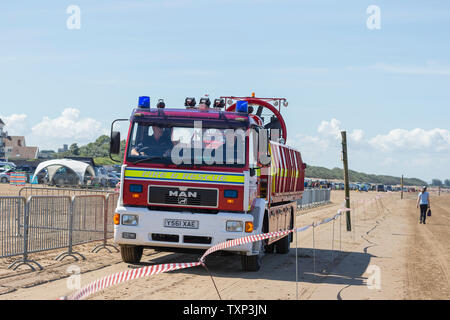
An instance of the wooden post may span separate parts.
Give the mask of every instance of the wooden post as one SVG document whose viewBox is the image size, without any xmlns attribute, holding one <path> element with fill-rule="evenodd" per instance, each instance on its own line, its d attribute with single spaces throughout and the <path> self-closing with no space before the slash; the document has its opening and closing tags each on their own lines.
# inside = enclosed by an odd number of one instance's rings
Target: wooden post
<svg viewBox="0 0 450 320">
<path fill-rule="evenodd" d="M 403 174 L 401 177 L 401 199 L 403 199 Z"/>
<path fill-rule="evenodd" d="M 346 204 L 346 208 L 350 209 L 350 192 L 349 187 L 348 168 L 347 147 L 346 135 L 346 131 L 341 131 L 342 141 L 342 156 L 344 171 L 345 200 Z M 346 219 L 347 231 L 351 231 L 351 218 L 350 211 L 346 211 Z"/>
</svg>

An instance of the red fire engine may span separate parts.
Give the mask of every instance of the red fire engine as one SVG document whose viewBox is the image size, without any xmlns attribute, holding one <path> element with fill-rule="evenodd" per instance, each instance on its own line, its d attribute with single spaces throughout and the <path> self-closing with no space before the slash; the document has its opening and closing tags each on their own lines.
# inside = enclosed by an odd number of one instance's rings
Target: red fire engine
<svg viewBox="0 0 450 320">
<path fill-rule="evenodd" d="M 285 98 L 256 98 L 253 93 L 251 97 L 222 97 L 214 100 L 213 105 L 208 97 L 201 98 L 198 106 L 194 98 L 186 98 L 184 109 L 165 108 L 165 104 L 161 99 L 155 108 L 150 108 L 150 97 L 139 97 L 139 106 L 132 111 L 121 173 L 120 196 L 114 219 L 114 241 L 120 246 L 123 262 L 139 264 L 144 247 L 164 251 L 181 251 L 204 250 L 219 243 L 249 235 L 292 229 L 295 220 L 296 200 L 301 198 L 304 187 L 304 165 L 300 152 L 286 145 L 287 131 L 285 123 L 280 113 L 281 106 L 288 106 Z M 233 247 L 225 250 L 241 255 L 243 269 L 249 271 L 259 270 L 263 253 L 288 253 L 292 238 L 292 233 L 288 236 Z M 120 133 L 111 129 L 111 154 L 120 153 Z"/>
</svg>

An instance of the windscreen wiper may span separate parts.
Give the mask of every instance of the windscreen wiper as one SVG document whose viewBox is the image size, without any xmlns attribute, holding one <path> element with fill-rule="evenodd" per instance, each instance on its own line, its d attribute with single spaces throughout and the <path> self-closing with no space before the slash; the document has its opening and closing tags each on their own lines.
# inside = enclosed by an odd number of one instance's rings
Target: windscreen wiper
<svg viewBox="0 0 450 320">
<path fill-rule="evenodd" d="M 147 158 L 140 159 L 132 163 L 134 164 L 134 165 L 138 163 L 150 160 L 156 159 L 160 159 L 162 160 L 167 158 L 160 156 L 151 156 L 149 157 L 145 157 Z"/>
</svg>

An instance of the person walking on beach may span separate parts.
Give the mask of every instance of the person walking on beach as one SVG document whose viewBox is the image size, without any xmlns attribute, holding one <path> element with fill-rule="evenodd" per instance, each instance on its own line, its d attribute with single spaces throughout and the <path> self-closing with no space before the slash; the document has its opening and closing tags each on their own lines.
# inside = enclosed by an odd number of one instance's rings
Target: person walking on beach
<svg viewBox="0 0 450 320">
<path fill-rule="evenodd" d="M 419 223 L 422 224 L 426 224 L 425 219 L 426 221 L 427 211 L 430 207 L 430 202 L 429 193 L 425 190 L 427 190 L 427 186 L 423 186 L 422 190 L 423 191 L 419 193 L 417 201 L 417 207 L 418 209 L 420 205 L 420 218 Z"/>
</svg>

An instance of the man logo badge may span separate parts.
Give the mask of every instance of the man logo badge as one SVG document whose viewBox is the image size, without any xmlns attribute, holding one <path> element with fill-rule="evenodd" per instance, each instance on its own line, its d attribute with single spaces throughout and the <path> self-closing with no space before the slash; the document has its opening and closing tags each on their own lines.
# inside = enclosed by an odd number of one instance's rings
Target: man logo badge
<svg viewBox="0 0 450 320">
<path fill-rule="evenodd" d="M 189 192 L 181 191 L 182 192 L 176 191 L 169 191 L 169 196 L 174 197 L 194 198 L 198 197 L 197 196 L 197 192 L 193 192 L 187 191 Z"/>
<path fill-rule="evenodd" d="M 180 191 L 176 190 L 177 191 L 169 191 L 169 196 L 172 197 L 177 197 L 178 199 L 178 204 L 181 205 L 187 205 L 187 202 L 188 198 L 197 198 L 197 192 L 184 191 Z"/>
</svg>

